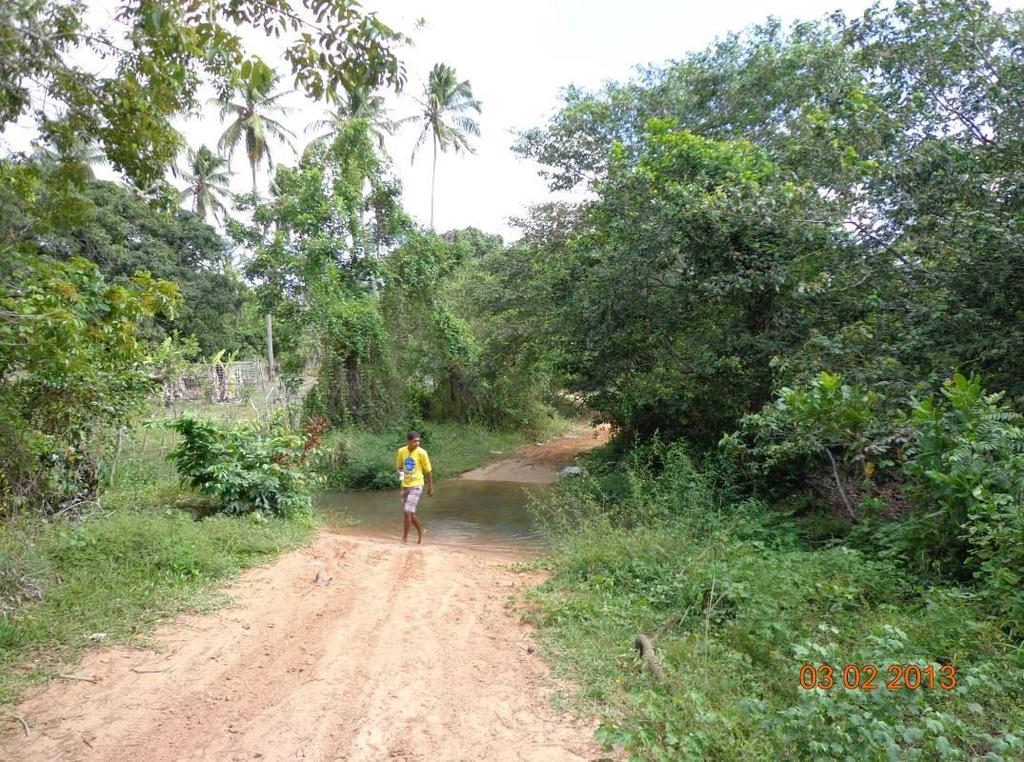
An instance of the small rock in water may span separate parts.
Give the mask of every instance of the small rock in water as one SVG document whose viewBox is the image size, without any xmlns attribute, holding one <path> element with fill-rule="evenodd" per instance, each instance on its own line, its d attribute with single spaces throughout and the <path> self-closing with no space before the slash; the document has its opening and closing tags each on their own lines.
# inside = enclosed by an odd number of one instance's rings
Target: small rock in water
<svg viewBox="0 0 1024 762">
<path fill-rule="evenodd" d="M 318 571 L 314 580 L 316 584 L 326 587 L 332 580 L 334 576 L 328 577 L 324 576 L 322 572 Z"/>
<path fill-rule="evenodd" d="M 564 468 L 558 473 L 564 476 L 577 476 L 582 474 L 582 468 L 578 466 L 568 466 Z"/>
</svg>

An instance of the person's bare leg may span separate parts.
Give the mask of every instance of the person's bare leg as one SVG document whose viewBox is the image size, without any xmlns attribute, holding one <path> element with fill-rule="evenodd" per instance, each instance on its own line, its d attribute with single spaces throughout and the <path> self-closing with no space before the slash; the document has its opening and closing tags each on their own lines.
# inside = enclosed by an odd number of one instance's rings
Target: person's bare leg
<svg viewBox="0 0 1024 762">
<path fill-rule="evenodd" d="M 409 512 L 404 512 L 403 531 L 403 537 L 402 541 L 404 545 L 407 541 L 411 520 L 412 514 Z"/>
<path fill-rule="evenodd" d="M 417 518 L 415 513 L 411 514 L 406 514 L 407 516 L 411 516 L 411 520 L 412 524 L 416 527 L 418 537 L 417 544 L 422 544 L 423 529 L 420 523 Z"/>
</svg>

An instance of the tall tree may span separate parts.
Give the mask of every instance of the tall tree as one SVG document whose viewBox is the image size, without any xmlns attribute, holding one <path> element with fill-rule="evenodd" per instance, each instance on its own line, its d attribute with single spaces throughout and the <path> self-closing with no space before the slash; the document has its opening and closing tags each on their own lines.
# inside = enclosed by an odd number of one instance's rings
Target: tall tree
<svg viewBox="0 0 1024 762">
<path fill-rule="evenodd" d="M 228 181 L 227 161 L 223 157 L 213 153 L 205 144 L 197 151 L 189 150 L 189 163 L 182 175 L 188 186 L 180 192 L 180 201 L 192 198 L 192 210 L 205 220 L 208 212 L 211 212 L 215 219 L 224 219 L 227 211 L 220 197 L 230 196 Z"/>
<path fill-rule="evenodd" d="M 240 80 L 231 95 L 214 99 L 213 103 L 220 108 L 220 117 L 222 122 L 229 118 L 233 119 L 220 138 L 218 149 L 227 151 L 229 162 L 238 144 L 244 141 L 247 157 L 252 173 L 253 193 L 257 192 L 256 175 L 257 169 L 265 157 L 269 167 L 274 167 L 270 147 L 270 139 L 275 138 L 289 145 L 288 137 L 295 135 L 271 116 L 286 113 L 288 109 L 279 103 L 280 99 L 290 91 L 277 91 L 281 76 L 263 64 L 253 67 L 250 75 Z"/>
<path fill-rule="evenodd" d="M 365 122 L 379 149 L 383 151 L 386 136 L 393 133 L 397 125 L 388 115 L 384 97 L 373 93 L 364 88 L 353 88 L 345 93 L 344 98 L 335 98 L 335 106 L 328 114 L 327 118 L 312 122 L 307 128 L 307 132 L 318 130 L 322 131 L 312 142 L 330 142 L 350 125 L 356 122 Z"/>
<path fill-rule="evenodd" d="M 468 140 L 469 136 L 480 136 L 479 124 L 467 112 L 481 113 L 481 103 L 474 98 L 469 80 L 458 81 L 454 68 L 446 64 L 438 63 L 431 70 L 425 87 L 423 100 L 417 100 L 422 109 L 420 114 L 406 118 L 402 122 L 422 122 L 422 128 L 411 155 L 414 162 L 418 150 L 430 136 L 433 147 L 430 226 L 434 227 L 434 208 L 437 158 L 439 150 L 445 152 L 451 147 L 455 153 L 462 151 L 475 152 Z"/>
</svg>

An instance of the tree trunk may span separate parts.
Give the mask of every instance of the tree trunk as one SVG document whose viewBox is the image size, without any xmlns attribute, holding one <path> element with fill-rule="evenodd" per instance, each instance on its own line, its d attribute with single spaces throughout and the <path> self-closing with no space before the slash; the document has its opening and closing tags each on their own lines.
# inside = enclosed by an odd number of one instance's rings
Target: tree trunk
<svg viewBox="0 0 1024 762">
<path fill-rule="evenodd" d="M 251 163 L 252 183 L 252 191 L 254 195 L 257 193 L 256 163 Z"/>
<path fill-rule="evenodd" d="M 432 172 L 431 195 L 430 220 L 430 227 L 433 232 L 434 229 L 434 210 L 435 194 L 436 172 L 438 145 L 437 135 L 435 131 L 433 138 L 433 157 Z"/>
<path fill-rule="evenodd" d="M 269 377 L 273 380 L 275 373 L 275 363 L 273 343 L 272 314 L 268 312 L 266 315 L 266 334 L 267 350 L 268 372 Z"/>
</svg>

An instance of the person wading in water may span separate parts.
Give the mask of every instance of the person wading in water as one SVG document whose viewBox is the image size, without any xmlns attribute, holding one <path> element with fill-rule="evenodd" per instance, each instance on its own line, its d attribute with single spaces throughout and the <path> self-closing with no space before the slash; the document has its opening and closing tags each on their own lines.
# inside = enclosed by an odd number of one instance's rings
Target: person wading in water
<svg viewBox="0 0 1024 762">
<path fill-rule="evenodd" d="M 432 468 L 428 453 L 420 446 L 421 438 L 420 432 L 410 431 L 407 435 L 407 445 L 399 448 L 396 455 L 396 464 L 397 476 L 401 483 L 400 493 L 404 514 L 403 543 L 407 542 L 410 525 L 415 526 L 418 538 L 416 542 L 421 543 L 424 531 L 416 515 L 417 504 L 422 494 L 425 476 L 428 489 L 428 496 L 433 497 Z"/>
</svg>

